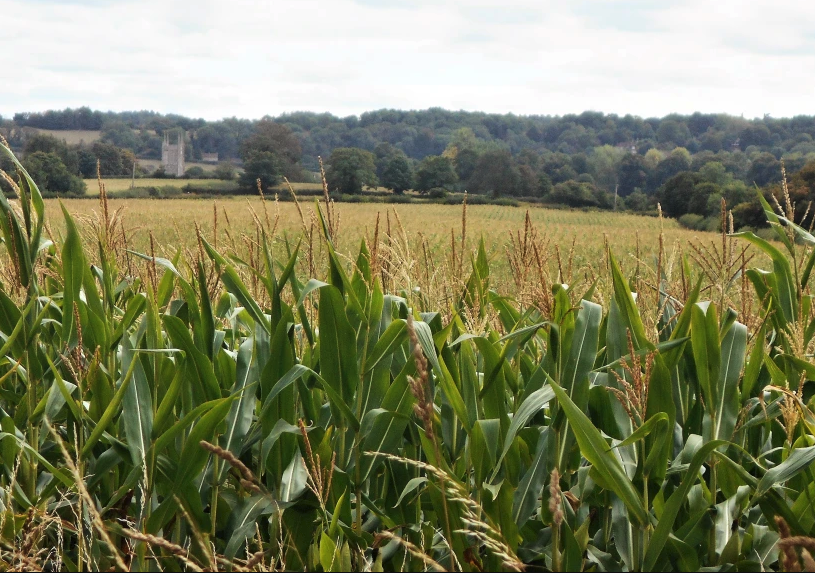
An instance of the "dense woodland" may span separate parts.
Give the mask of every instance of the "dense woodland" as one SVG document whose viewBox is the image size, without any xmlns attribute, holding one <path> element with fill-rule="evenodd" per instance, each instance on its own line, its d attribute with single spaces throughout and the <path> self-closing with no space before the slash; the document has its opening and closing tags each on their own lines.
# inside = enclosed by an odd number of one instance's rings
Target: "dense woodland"
<svg viewBox="0 0 815 573">
<path fill-rule="evenodd" d="M 661 118 L 623 117 L 588 111 L 574 116 L 522 116 L 433 109 L 418 111 L 380 110 L 343 118 L 326 113 L 297 112 L 253 121 L 233 117 L 214 122 L 146 111 L 113 113 L 80 108 L 38 113 L 20 113 L 0 122 L 2 131 L 47 189 L 58 194 L 80 193 L 81 183 L 70 177 L 95 177 L 98 159 L 104 176 L 131 176 L 134 159 L 159 159 L 164 132 L 185 132 L 188 161 L 200 160 L 204 153 L 217 153 L 222 163 L 215 177 L 233 178 L 235 165 L 242 167 L 241 187 L 253 193 L 258 178 L 266 188 L 285 177 L 294 181 L 312 181 L 319 168 L 318 157 L 323 157 L 332 193 L 351 195 L 378 185 L 399 193 L 412 189 L 439 198 L 454 190 L 494 197 L 512 197 L 576 207 L 649 211 L 659 202 L 666 215 L 680 217 L 690 226 L 715 228 L 722 198 L 733 208 L 736 226 L 757 226 L 764 219 L 751 190 L 754 185 L 771 190 L 782 180 L 782 161 L 801 211 L 815 192 L 815 117 L 745 119 L 722 114 L 671 115 Z M 92 144 L 68 145 L 37 133 L 37 129 L 60 130 L 100 130 L 101 138 Z M 138 174 L 163 176 L 141 169 Z"/>
</svg>

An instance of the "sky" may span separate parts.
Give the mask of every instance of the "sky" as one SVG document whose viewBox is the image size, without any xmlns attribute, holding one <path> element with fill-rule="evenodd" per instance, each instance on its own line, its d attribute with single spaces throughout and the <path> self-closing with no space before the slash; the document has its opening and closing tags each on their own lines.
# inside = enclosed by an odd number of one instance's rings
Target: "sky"
<svg viewBox="0 0 815 573">
<path fill-rule="evenodd" d="M 420 109 L 431 107 L 500 113 L 560 115 L 588 110 L 653 117 L 698 111 L 751 117 L 815 115 L 815 3 L 811 0 L 505 0 L 499 1 L 447 0 L 0 0 L 0 115 L 80 106 L 117 111 L 146 109 L 214 120 L 226 117 L 252 118 L 304 110 L 347 116 L 381 108 Z"/>
</svg>

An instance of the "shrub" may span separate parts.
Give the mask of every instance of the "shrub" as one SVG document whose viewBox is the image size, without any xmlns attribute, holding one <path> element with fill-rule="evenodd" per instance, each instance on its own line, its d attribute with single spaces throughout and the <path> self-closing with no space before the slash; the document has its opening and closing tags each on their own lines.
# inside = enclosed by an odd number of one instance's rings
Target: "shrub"
<svg viewBox="0 0 815 573">
<path fill-rule="evenodd" d="M 704 216 L 697 214 L 690 213 L 682 215 L 678 218 L 678 222 L 683 226 L 690 229 L 697 230 L 701 230 L 704 220 Z"/>
<path fill-rule="evenodd" d="M 413 198 L 409 195 L 403 194 L 394 194 L 385 198 L 385 203 L 398 204 L 405 204 L 413 202 Z"/>
<path fill-rule="evenodd" d="M 202 167 L 198 166 L 194 166 L 187 169 L 185 173 L 184 177 L 188 179 L 201 179 L 207 177 L 207 173 Z"/>
<path fill-rule="evenodd" d="M 520 205 L 519 201 L 513 198 L 504 197 L 500 197 L 492 200 L 491 202 L 493 205 L 504 206 L 517 207 Z"/>
</svg>

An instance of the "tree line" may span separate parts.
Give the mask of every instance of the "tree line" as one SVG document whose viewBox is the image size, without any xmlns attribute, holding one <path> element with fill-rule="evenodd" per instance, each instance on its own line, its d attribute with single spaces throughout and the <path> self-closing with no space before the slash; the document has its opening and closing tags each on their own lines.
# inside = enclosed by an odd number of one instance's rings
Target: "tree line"
<svg viewBox="0 0 815 573">
<path fill-rule="evenodd" d="M 418 111 L 382 110 L 367 112 L 359 116 L 338 117 L 328 113 L 296 112 L 255 121 L 233 118 L 212 121 L 150 111 L 103 112 L 82 108 L 36 113 L 16 113 L 10 121 L 16 126 L 63 130 L 104 130 L 108 139 L 139 154 L 160 152 L 155 143 L 165 130 L 180 128 L 187 132 L 193 143 L 191 153 L 218 153 L 225 159 L 240 158 L 240 147 L 260 121 L 271 120 L 287 126 L 301 142 L 304 166 L 315 168 L 317 156 L 327 157 L 336 147 L 354 147 L 371 151 L 380 143 L 388 143 L 400 149 L 409 157 L 416 160 L 443 153 L 459 129 L 469 128 L 479 140 L 497 143 L 515 155 L 526 149 L 574 154 L 605 145 L 633 145 L 641 155 L 652 147 L 667 148 L 684 147 L 694 154 L 701 151 L 756 150 L 770 152 L 778 158 L 785 153 L 805 155 L 815 151 L 815 116 L 749 119 L 721 114 L 668 115 L 662 118 L 642 118 L 631 115 L 620 116 L 591 111 L 561 116 L 524 116 L 447 110 L 436 108 Z"/>
<path fill-rule="evenodd" d="M 312 180 L 319 169 L 318 157 L 323 157 L 330 191 L 350 195 L 379 185 L 400 194 L 410 189 L 433 196 L 461 190 L 496 197 L 513 197 L 578 207 L 650 210 L 659 202 L 666 213 L 697 225 L 711 224 L 722 198 L 748 221 L 753 185 L 769 188 L 781 181 L 782 161 L 791 177 L 815 160 L 815 117 L 746 119 L 722 114 L 673 115 L 648 119 L 595 112 L 561 116 L 523 116 L 431 109 L 420 111 L 381 110 L 343 118 L 328 114 L 298 112 L 252 121 L 232 117 L 214 122 L 146 111 L 114 113 L 81 108 L 39 113 L 20 113 L 0 124 L 11 144 L 23 153 L 31 168 L 44 174 L 43 180 L 60 182 L 59 193 L 78 189 L 75 183 L 67 184 L 57 158 L 71 177 L 94 177 L 98 160 L 105 176 L 131 175 L 133 159 L 160 158 L 162 137 L 171 129 L 185 134 L 188 161 L 200 158 L 203 153 L 219 153 L 223 178 L 235 175 L 232 163 L 242 168 L 239 179 L 242 190 L 254 193 L 258 179 L 266 189 L 285 177 L 291 181 Z M 28 129 L 100 129 L 101 139 L 91 145 L 71 146 Z"/>
</svg>

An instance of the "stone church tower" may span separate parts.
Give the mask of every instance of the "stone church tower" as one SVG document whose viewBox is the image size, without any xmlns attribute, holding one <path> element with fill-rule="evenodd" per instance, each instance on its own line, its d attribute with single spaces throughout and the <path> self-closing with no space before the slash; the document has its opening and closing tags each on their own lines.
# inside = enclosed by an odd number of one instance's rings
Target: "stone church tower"
<svg viewBox="0 0 815 573">
<path fill-rule="evenodd" d="M 184 151 L 184 144 L 185 134 L 183 130 L 179 130 L 176 144 L 170 144 L 169 133 L 165 131 L 164 136 L 164 140 L 162 146 L 162 164 L 167 175 L 181 177 L 185 174 Z"/>
</svg>

